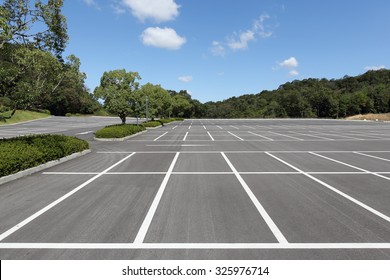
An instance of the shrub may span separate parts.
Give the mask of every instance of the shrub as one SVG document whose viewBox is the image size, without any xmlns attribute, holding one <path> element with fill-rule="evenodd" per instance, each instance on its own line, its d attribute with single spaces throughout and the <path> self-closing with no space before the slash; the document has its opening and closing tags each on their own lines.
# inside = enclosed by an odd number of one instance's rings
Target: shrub
<svg viewBox="0 0 390 280">
<path fill-rule="evenodd" d="M 36 135 L 32 136 L 26 136 L 7 139 L 0 139 L 0 177 L 10 175 L 29 168 L 37 166 L 46 162 L 59 159 L 77 152 L 80 152 L 89 148 L 88 142 L 72 137 L 61 135 Z"/>
<path fill-rule="evenodd" d="M 148 121 L 150 122 L 146 122 L 142 123 L 142 127 L 143 126 L 148 128 L 161 126 L 163 124 L 159 121 Z"/>
<path fill-rule="evenodd" d="M 129 124 L 124 124 L 126 125 L 119 124 L 121 125 L 111 125 L 99 130 L 94 135 L 98 138 L 121 138 L 135 134 L 144 130 L 145 130 L 145 127 L 141 125 L 140 126 Z"/>
</svg>

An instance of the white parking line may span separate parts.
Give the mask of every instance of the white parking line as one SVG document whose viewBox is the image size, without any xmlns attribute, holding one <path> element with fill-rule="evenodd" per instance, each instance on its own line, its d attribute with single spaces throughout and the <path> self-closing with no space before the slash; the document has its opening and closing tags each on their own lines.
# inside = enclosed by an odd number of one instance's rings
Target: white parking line
<svg viewBox="0 0 390 280">
<path fill-rule="evenodd" d="M 92 131 L 87 131 L 85 132 L 75 134 L 77 135 L 84 135 L 94 132 Z"/>
<path fill-rule="evenodd" d="M 217 125 L 218 128 L 222 130 L 223 128 L 222 127 Z"/>
<path fill-rule="evenodd" d="M 188 137 L 189 132 L 186 132 L 186 133 L 182 141 L 186 141 L 187 135 Z"/>
<path fill-rule="evenodd" d="M 246 141 L 245 140 L 238 136 L 229 131 L 227 131 L 228 133 L 242 141 Z"/>
<path fill-rule="evenodd" d="M 206 131 L 208 129 L 203 125 L 203 127 Z"/>
<path fill-rule="evenodd" d="M 388 222 L 390 222 L 390 217 L 389 217 L 382 213 L 369 206 L 354 198 L 344 193 L 337 189 L 322 181 L 311 175 L 306 172 L 303 171 L 289 163 L 281 159 L 270 153 L 266 152 L 266 154 L 290 167 L 316 182 L 327 188 L 340 195 L 352 202 L 356 204 L 370 212 L 380 217 Z"/>
<path fill-rule="evenodd" d="M 177 125 L 173 127 L 172 130 L 176 129 L 178 126 Z"/>
<path fill-rule="evenodd" d="M 282 134 L 274 132 L 268 131 L 268 133 L 269 133 L 285 137 L 290 138 L 295 140 L 304 141 L 304 139 L 299 138 L 295 137 Z"/>
<path fill-rule="evenodd" d="M 287 240 L 277 226 L 273 221 L 269 215 L 261 204 L 251 190 L 239 173 L 230 161 L 225 154 L 226 153 L 221 152 L 221 154 L 230 168 L 233 172 L 240 183 L 250 198 L 262 217 L 267 224 L 270 229 L 279 243 L 285 244 L 289 242 Z"/>
<path fill-rule="evenodd" d="M 212 141 L 216 141 L 215 140 L 210 133 L 211 132 L 207 132 L 209 136 L 212 140 Z"/>
<path fill-rule="evenodd" d="M 166 132 L 164 133 L 152 141 L 157 141 L 158 140 L 167 134 L 169 132 Z"/>
<path fill-rule="evenodd" d="M 335 140 L 330 138 L 319 136 L 317 136 L 312 134 L 308 134 L 300 133 L 292 131 L 288 131 L 288 132 L 300 135 L 312 137 L 326 140 L 332 141 Z"/>
<path fill-rule="evenodd" d="M 240 153 L 244 154 L 251 153 L 249 154 L 255 153 L 253 154 L 259 153 L 257 154 L 270 153 L 279 153 L 283 154 L 306 153 L 314 152 L 319 153 L 352 153 L 356 151 L 334 150 L 320 150 L 316 151 L 308 150 L 292 150 L 288 151 L 284 150 L 270 150 L 266 151 L 252 150 L 248 150 L 224 151 L 218 150 L 220 151 L 181 151 L 181 153 L 212 153 L 210 154 L 224 152 L 225 154 L 236 153 L 234 154 Z M 105 151 L 103 152 L 95 152 L 98 154 L 129 154 L 135 151 Z M 137 154 L 164 153 L 177 153 L 174 151 L 137 151 Z M 390 151 L 383 151 L 374 150 L 370 151 L 357 151 L 363 153 L 390 153 Z M 162 145 L 170 147 L 172 145 Z M 162 146 L 160 145 L 150 145 L 153 146 Z M 199 145 L 202 146 L 211 146 L 209 145 Z"/>
<path fill-rule="evenodd" d="M 361 171 L 378 177 L 388 180 L 390 180 L 390 178 L 387 177 L 374 172 L 369 171 L 352 165 L 348 164 L 344 162 L 339 161 L 332 158 L 327 157 L 313 152 L 310 152 L 310 154 L 315 155 L 322 158 L 338 163 L 344 165 Z"/>
<path fill-rule="evenodd" d="M 163 194 L 168 182 L 173 170 L 173 169 L 180 154 L 181 153 L 177 152 L 171 163 L 171 164 L 163 180 L 157 193 L 141 226 L 134 241 L 135 244 L 139 244 L 143 243 L 148 230 L 156 211 Z"/>
<path fill-rule="evenodd" d="M 341 137 L 349 139 L 358 140 L 365 140 L 363 139 L 357 138 L 343 135 L 337 134 L 337 135 L 329 133 L 320 132 L 314 131 L 309 131 L 309 132 L 318 134 L 323 135 L 327 135 Z"/>
<path fill-rule="evenodd" d="M 362 155 L 364 156 L 373 158 L 381 160 L 390 162 L 390 160 L 388 159 L 383 158 L 371 155 L 365 154 L 366 153 L 357 152 L 353 152 L 356 154 Z"/>
<path fill-rule="evenodd" d="M 268 137 L 263 136 L 259 134 L 257 134 L 249 131 L 247 132 L 253 135 L 261 137 L 270 141 L 274 141 L 275 140 Z"/>
<path fill-rule="evenodd" d="M 244 175 L 303 175 L 299 172 L 279 171 L 240 171 L 239 174 Z M 318 175 L 371 175 L 371 173 L 355 171 L 356 172 L 335 172 L 327 171 L 323 172 L 319 171 L 312 172 L 306 172 L 307 174 Z M 108 172 L 103 175 L 165 175 L 167 172 L 156 172 L 150 171 L 148 172 Z M 172 172 L 172 175 L 214 175 L 235 174 L 232 172 L 206 172 L 200 171 L 202 172 Z M 99 172 L 43 172 L 42 175 L 95 175 L 99 174 Z M 381 174 L 390 174 L 390 172 L 375 172 Z M 185 145 L 191 147 L 195 145 L 193 145 Z M 185 153 L 184 151 L 180 153 Z M 215 153 L 220 153 L 219 151 Z"/>
<path fill-rule="evenodd" d="M 352 137 L 350 136 L 342 135 L 338 132 L 340 131 L 331 131 L 329 132 L 334 132 L 338 134 L 336 134 L 326 133 L 329 135 L 333 135 L 343 137 L 348 139 L 359 140 L 365 140 L 361 138 Z"/>
<path fill-rule="evenodd" d="M 97 249 L 106 250 L 130 250 L 134 249 L 155 250 L 167 249 L 178 250 L 201 249 L 211 250 L 226 249 L 234 250 L 239 249 L 258 249 L 281 250 L 300 250 L 305 249 L 309 250 L 326 249 L 358 249 L 390 249 L 390 243 L 0 243 L 0 249 L 60 249 L 75 250 L 79 249 L 88 250 L 93 250 Z"/>
<path fill-rule="evenodd" d="M 136 153 L 134 152 L 109 167 L 95 176 L 74 189 L 45 207 L 29 217 L 16 225 L 2 234 L 0 236 L 0 241 L 4 240 L 6 238 L 35 219 L 37 218 L 69 197 L 75 193 L 82 189 L 97 179 L 105 174 L 109 171 L 125 161 Z"/>
<path fill-rule="evenodd" d="M 235 129 L 239 130 L 239 128 L 235 126 L 230 125 L 230 127 L 231 127 Z"/>
</svg>

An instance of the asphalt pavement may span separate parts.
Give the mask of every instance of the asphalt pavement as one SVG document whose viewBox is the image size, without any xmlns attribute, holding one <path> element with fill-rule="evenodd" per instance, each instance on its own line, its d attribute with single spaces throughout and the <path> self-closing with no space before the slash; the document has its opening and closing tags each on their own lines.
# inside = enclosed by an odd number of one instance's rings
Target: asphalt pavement
<svg viewBox="0 0 390 280">
<path fill-rule="evenodd" d="M 93 140 L 93 131 L 99 127 L 117 121 L 112 119 L 83 119 L 71 126 L 66 117 L 28 123 L 30 131 L 44 130 L 81 136 L 90 141 L 93 152 L 44 171 L 0 186 L 0 259 L 390 259 L 390 123 L 331 120 L 187 120 L 152 130 L 123 142 L 101 142 Z M 0 127 L 0 135 L 11 134 L 10 130 Z M 16 133 L 26 128 L 15 126 L 11 130 Z M 51 121 L 57 122 L 53 128 Z"/>
</svg>

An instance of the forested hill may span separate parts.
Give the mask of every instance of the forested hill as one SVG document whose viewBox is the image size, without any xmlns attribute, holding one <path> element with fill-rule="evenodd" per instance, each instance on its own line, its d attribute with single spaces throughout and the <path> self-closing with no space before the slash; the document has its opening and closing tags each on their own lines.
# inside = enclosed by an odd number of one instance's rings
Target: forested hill
<svg viewBox="0 0 390 280">
<path fill-rule="evenodd" d="M 390 112 L 390 70 L 382 69 L 383 70 L 369 71 L 362 75 L 354 77 L 345 76 L 344 78 L 335 80 L 321 79 L 314 79 L 312 78 L 299 81 L 298 80 L 281 85 L 277 90 L 269 91 L 263 91 L 257 94 L 249 94 L 238 97 L 233 97 L 220 102 L 209 102 L 204 104 L 203 113 L 202 117 L 215 118 L 256 118 L 271 117 L 314 118 L 318 117 L 323 118 L 341 118 L 352 115 L 370 113 L 381 113 Z"/>
</svg>

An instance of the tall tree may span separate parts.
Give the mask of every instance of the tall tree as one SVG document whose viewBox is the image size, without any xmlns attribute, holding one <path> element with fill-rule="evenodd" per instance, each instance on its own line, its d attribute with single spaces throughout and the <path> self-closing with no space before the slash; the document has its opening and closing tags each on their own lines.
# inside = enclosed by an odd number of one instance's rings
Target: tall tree
<svg viewBox="0 0 390 280">
<path fill-rule="evenodd" d="M 64 50 L 68 40 L 66 21 L 65 16 L 61 14 L 61 10 L 64 0 L 48 0 L 46 4 L 42 1 L 38 0 L 32 5 L 29 0 L 5 0 L 0 9 L 0 48 L 3 48 L 5 43 L 15 43 L 25 45 L 33 45 L 42 50 L 46 50 L 52 52 L 58 59 L 62 59 L 61 55 Z"/>
<path fill-rule="evenodd" d="M 147 96 L 148 97 L 149 113 L 149 117 L 154 118 L 162 118 L 169 117 L 172 112 L 172 99 L 169 93 L 159 85 L 155 85 L 148 83 L 141 87 L 138 93 L 140 102 L 144 108 L 144 102 Z"/>
<path fill-rule="evenodd" d="M 126 124 L 126 119 L 130 114 L 134 113 L 136 106 L 138 106 L 136 96 L 135 94 L 139 87 L 139 83 L 136 81 L 142 79 L 137 72 L 128 72 L 124 69 L 120 70 L 115 70 L 107 72 L 104 72 L 100 82 L 100 86 L 95 89 L 94 93 L 97 98 L 103 99 L 105 108 L 110 112 L 114 114 L 118 115 L 122 122 L 122 124 Z"/>
</svg>

